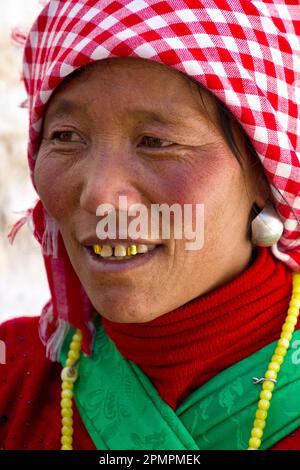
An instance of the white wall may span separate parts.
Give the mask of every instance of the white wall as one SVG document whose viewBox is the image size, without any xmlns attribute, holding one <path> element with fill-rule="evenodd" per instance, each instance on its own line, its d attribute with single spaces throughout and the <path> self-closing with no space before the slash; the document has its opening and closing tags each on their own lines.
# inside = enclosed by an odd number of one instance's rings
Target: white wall
<svg viewBox="0 0 300 470">
<path fill-rule="evenodd" d="M 10 226 L 21 217 L 14 212 L 24 210 L 32 206 L 37 197 L 32 187 L 27 166 L 26 153 L 28 121 L 28 109 L 20 109 L 19 105 L 26 97 L 20 77 L 21 71 L 22 48 L 14 46 L 10 38 L 10 30 L 14 27 L 19 27 L 22 31 L 27 31 L 37 15 L 41 7 L 39 0 L 0 0 L 0 323 L 9 318 L 25 315 L 38 315 L 42 307 L 49 297 L 49 293 L 42 259 L 39 247 L 26 225 L 20 231 L 13 246 L 9 244 L 6 237 Z"/>
<path fill-rule="evenodd" d="M 14 22 L 30 22 L 38 13 L 40 9 L 43 2 L 39 2 L 39 0 L 0 0 L 0 23 L 12 24 Z"/>
</svg>

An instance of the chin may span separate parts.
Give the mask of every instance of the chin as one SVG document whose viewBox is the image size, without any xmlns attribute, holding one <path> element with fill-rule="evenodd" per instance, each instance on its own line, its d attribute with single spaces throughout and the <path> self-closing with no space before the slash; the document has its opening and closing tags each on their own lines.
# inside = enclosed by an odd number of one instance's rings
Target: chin
<svg viewBox="0 0 300 470">
<path fill-rule="evenodd" d="M 149 311 L 145 304 L 136 303 L 132 304 L 132 302 L 127 303 L 122 299 L 117 300 L 113 301 L 109 298 L 107 301 L 95 302 L 94 301 L 93 305 L 96 311 L 103 317 L 113 322 L 120 323 L 143 323 L 148 322 L 161 315 L 157 314 L 158 315 L 153 314 L 153 310 Z"/>
</svg>

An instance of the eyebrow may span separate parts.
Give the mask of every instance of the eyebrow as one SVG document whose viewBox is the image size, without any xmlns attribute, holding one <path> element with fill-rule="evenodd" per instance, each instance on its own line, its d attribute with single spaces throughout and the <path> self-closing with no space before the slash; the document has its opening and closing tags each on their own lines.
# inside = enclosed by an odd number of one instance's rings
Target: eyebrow
<svg viewBox="0 0 300 470">
<path fill-rule="evenodd" d="M 156 124 L 167 125 L 165 124 L 172 125 L 186 123 L 188 118 L 192 116 L 186 113 L 182 115 L 179 113 L 168 113 L 167 116 L 162 113 L 158 111 L 147 110 L 137 107 L 133 107 L 129 109 L 137 119 L 147 119 L 147 122 Z M 56 102 L 50 110 L 48 117 L 63 117 L 72 114 L 78 114 L 82 113 L 89 117 L 88 105 L 84 103 L 78 103 L 65 98 L 61 98 Z"/>
<path fill-rule="evenodd" d="M 66 99 L 60 99 L 50 108 L 49 115 L 50 117 L 55 116 L 62 117 L 71 114 L 75 114 L 83 111 L 86 114 L 88 114 L 88 106 L 85 104 L 79 104 L 70 100 Z"/>
<path fill-rule="evenodd" d="M 170 113 L 166 116 L 158 111 L 144 110 L 146 109 L 136 108 L 131 108 L 131 110 L 133 114 L 136 118 L 141 119 L 141 120 L 146 118 L 148 124 L 150 122 L 156 124 L 160 124 L 164 125 L 169 124 L 170 125 L 180 124 L 182 120 L 179 114 L 174 114 Z"/>
</svg>

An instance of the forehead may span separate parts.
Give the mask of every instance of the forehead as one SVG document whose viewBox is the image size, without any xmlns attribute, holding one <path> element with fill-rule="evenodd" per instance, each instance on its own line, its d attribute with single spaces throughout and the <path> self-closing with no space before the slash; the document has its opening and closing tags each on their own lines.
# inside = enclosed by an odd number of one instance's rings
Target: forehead
<svg viewBox="0 0 300 470">
<path fill-rule="evenodd" d="M 65 79 L 63 83 L 76 79 L 78 83 L 84 83 L 99 79 L 104 83 L 113 79 L 115 84 L 122 81 L 123 77 L 129 80 L 147 80 L 148 87 L 153 83 L 148 81 L 149 77 L 153 80 L 157 80 L 160 82 L 165 80 L 169 80 L 171 86 L 176 83 L 179 85 L 188 84 L 190 80 L 188 76 L 169 66 L 151 60 L 132 57 L 117 57 L 97 61 L 89 64 L 76 70 Z"/>
<path fill-rule="evenodd" d="M 145 59 L 131 58 L 113 58 L 99 61 L 77 70 L 65 79 L 53 94 L 46 110 L 47 118 L 56 117 L 76 113 L 88 113 L 101 107 L 102 110 L 120 111 L 122 108 L 131 110 L 137 115 L 145 113 L 158 121 L 165 116 L 176 118 L 179 114 L 182 118 L 187 118 L 194 114 L 199 117 L 205 110 L 205 117 L 212 113 L 214 108 L 210 93 L 200 89 L 189 77 L 165 65 Z"/>
</svg>

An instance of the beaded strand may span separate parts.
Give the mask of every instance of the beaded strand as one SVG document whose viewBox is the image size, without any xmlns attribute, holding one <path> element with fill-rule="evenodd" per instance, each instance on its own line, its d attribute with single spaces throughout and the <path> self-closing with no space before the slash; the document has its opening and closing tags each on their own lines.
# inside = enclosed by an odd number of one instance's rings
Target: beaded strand
<svg viewBox="0 0 300 470">
<path fill-rule="evenodd" d="M 248 450 L 258 450 L 261 444 L 263 433 L 266 423 L 267 415 L 275 384 L 272 380 L 276 380 L 285 356 L 289 347 L 291 338 L 298 320 L 300 304 L 300 274 L 296 273 L 293 273 L 293 290 L 286 318 L 282 328 L 281 336 L 277 343 L 275 350 L 264 377 L 271 380 L 265 380 L 262 386 L 262 390 L 259 397 L 259 400 L 254 422 L 250 437 Z"/>
<path fill-rule="evenodd" d="M 275 350 L 267 369 L 259 398 L 258 405 L 249 442 L 248 450 L 256 450 L 260 448 L 272 395 L 275 385 L 274 380 L 276 380 L 285 356 L 289 347 L 291 338 L 298 320 L 300 304 L 300 274 L 293 272 L 293 290 L 286 318 L 282 328 L 281 336 L 276 345 Z M 61 450 L 73 450 L 73 415 L 72 404 L 74 384 L 78 377 L 78 372 L 77 367 L 79 360 L 82 344 L 82 335 L 81 330 L 77 329 L 71 341 L 65 368 L 61 372 L 62 385 L 61 400 L 61 414 L 62 418 L 61 439 Z"/>
<path fill-rule="evenodd" d="M 73 450 L 73 414 L 72 403 L 74 383 L 77 381 L 78 375 L 77 364 L 79 360 L 82 344 L 82 335 L 81 331 L 77 329 L 71 341 L 65 368 L 61 372 L 62 385 L 61 396 L 61 418 L 62 423 L 61 434 L 61 450 Z"/>
</svg>

